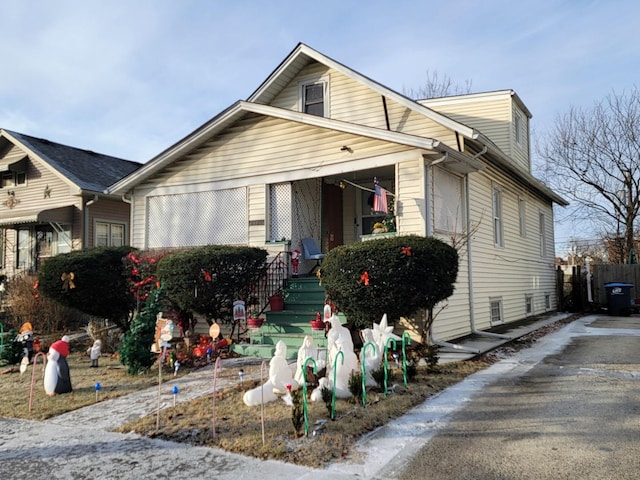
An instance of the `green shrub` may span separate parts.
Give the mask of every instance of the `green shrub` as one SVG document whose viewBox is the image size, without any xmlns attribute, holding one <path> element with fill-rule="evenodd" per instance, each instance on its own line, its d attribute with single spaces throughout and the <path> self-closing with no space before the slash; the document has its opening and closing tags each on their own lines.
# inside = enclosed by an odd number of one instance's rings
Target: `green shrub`
<svg viewBox="0 0 640 480">
<path fill-rule="evenodd" d="M 409 235 L 373 240 L 336 247 L 325 256 L 321 269 L 321 278 L 330 299 L 357 327 L 371 326 L 372 321 L 379 319 L 382 313 L 387 313 L 390 321 L 395 321 L 402 317 L 411 317 L 421 309 L 432 310 L 435 305 L 452 295 L 458 272 L 458 254 L 454 248 L 436 238 Z"/>
<path fill-rule="evenodd" d="M 348 381 L 348 389 L 352 396 L 352 401 L 357 404 L 362 395 L 362 375 L 360 371 L 354 370 L 350 374 Z"/>
<path fill-rule="evenodd" d="M 161 287 L 151 291 L 144 305 L 136 315 L 125 335 L 122 343 L 119 349 L 120 363 L 127 366 L 127 372 L 132 375 L 147 372 L 157 359 L 157 354 L 151 351 L 151 347 L 154 341 L 155 336 L 156 322 L 158 313 L 162 310 L 163 288 Z"/>
<path fill-rule="evenodd" d="M 210 245 L 185 250 L 166 256 L 158 262 L 156 275 L 164 282 L 168 299 L 183 310 L 195 312 L 206 316 L 208 322 L 215 320 L 222 322 L 231 321 L 233 301 L 241 299 L 250 302 L 253 287 L 264 271 L 267 252 L 260 248 L 216 245 Z"/>
<path fill-rule="evenodd" d="M 123 268 L 123 257 L 134 248 L 126 246 L 124 247 L 94 248 L 57 255 L 46 260 L 42 266 L 38 278 L 40 292 L 45 296 L 63 305 L 74 308 L 84 313 L 111 320 L 125 331 L 128 326 L 128 320 L 135 305 L 133 297 L 130 292 Z"/>
<path fill-rule="evenodd" d="M 9 331 L 4 343 L 3 348 L 0 352 L 0 360 L 3 365 L 14 365 L 20 363 L 23 356 L 24 350 L 23 344 L 17 341 L 16 338 L 18 331 L 14 329 Z"/>
</svg>

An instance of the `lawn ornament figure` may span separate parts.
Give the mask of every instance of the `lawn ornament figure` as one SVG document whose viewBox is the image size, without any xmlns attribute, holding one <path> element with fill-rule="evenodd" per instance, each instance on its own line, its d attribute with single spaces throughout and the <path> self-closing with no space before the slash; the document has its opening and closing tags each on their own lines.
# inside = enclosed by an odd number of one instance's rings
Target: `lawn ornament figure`
<svg viewBox="0 0 640 480">
<path fill-rule="evenodd" d="M 351 333 L 348 328 L 344 327 L 341 323 L 338 315 L 333 315 L 330 320 L 331 328 L 327 335 L 327 376 L 332 382 L 335 377 L 335 385 L 332 386 L 335 390 L 335 395 L 340 398 L 350 398 L 351 394 L 348 387 L 348 383 L 351 372 L 358 369 L 358 359 L 354 352 L 354 348 Z M 342 359 L 341 363 L 335 362 L 341 352 Z"/>
<path fill-rule="evenodd" d="M 291 257 L 292 271 L 294 276 L 298 276 L 298 271 L 301 252 L 297 249 L 296 249 L 292 252 Z"/>
<path fill-rule="evenodd" d="M 264 403 L 275 401 L 279 395 L 285 395 L 290 387 L 295 390 L 299 387 L 294 378 L 294 371 L 289 365 L 286 358 L 287 352 L 287 348 L 285 342 L 279 341 L 276 346 L 274 355 L 269 364 L 269 380 L 262 385 L 246 392 L 243 397 L 244 405 L 251 406 L 260 405 L 264 400 Z"/>
<path fill-rule="evenodd" d="M 102 342 L 98 339 L 94 341 L 93 346 L 88 349 L 86 353 L 90 356 L 91 362 L 91 368 L 95 368 L 99 366 L 98 362 L 101 355 L 101 348 Z"/>
<path fill-rule="evenodd" d="M 65 335 L 62 339 L 55 342 L 50 346 L 47 356 L 47 360 L 44 373 L 44 385 L 45 393 L 50 396 L 72 392 L 72 388 L 68 364 L 66 359 L 69 354 L 69 337 Z"/>
</svg>

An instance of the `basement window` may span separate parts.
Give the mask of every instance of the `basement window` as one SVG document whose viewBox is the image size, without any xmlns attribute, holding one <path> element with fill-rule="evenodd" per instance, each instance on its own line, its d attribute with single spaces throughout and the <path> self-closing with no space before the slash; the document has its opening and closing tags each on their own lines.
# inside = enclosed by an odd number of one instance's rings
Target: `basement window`
<svg viewBox="0 0 640 480">
<path fill-rule="evenodd" d="M 490 301 L 490 322 L 492 326 L 504 323 L 503 322 L 503 306 L 501 298 L 491 298 Z"/>
</svg>

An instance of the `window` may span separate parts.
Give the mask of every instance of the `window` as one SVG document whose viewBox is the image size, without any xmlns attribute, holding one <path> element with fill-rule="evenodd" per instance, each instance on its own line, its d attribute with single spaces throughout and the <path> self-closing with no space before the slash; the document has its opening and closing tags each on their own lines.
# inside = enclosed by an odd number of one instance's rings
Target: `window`
<svg viewBox="0 0 640 480">
<path fill-rule="evenodd" d="M 17 252 L 16 267 L 20 270 L 26 271 L 33 267 L 33 252 L 32 239 L 29 229 L 20 229 L 18 232 L 18 239 Z"/>
<path fill-rule="evenodd" d="M 125 245 L 125 225 L 123 224 L 100 222 L 96 222 L 95 246 L 100 247 L 116 247 Z"/>
<path fill-rule="evenodd" d="M 518 145 L 522 145 L 522 121 L 520 116 L 517 112 L 515 115 L 514 121 L 515 135 L 515 140 Z"/>
<path fill-rule="evenodd" d="M 292 237 L 292 190 L 290 182 L 270 185 L 270 233 L 269 240 L 274 242 L 285 239 L 290 240 Z"/>
<path fill-rule="evenodd" d="M 539 212 L 539 224 L 540 246 L 540 256 L 543 257 L 546 255 L 546 220 L 544 212 Z"/>
<path fill-rule="evenodd" d="M 26 172 L 3 171 L 1 179 L 1 187 L 12 187 L 20 185 L 26 185 Z"/>
<path fill-rule="evenodd" d="M 519 232 L 521 237 L 526 237 L 526 203 L 524 198 L 520 197 L 518 199 L 519 221 Z"/>
<path fill-rule="evenodd" d="M 547 311 L 551 310 L 551 296 L 549 293 L 545 293 L 544 299 L 545 303 L 545 310 Z"/>
<path fill-rule="evenodd" d="M 318 116 L 329 117 L 327 100 L 328 98 L 328 82 L 325 80 L 317 80 L 319 81 L 308 82 L 300 84 L 300 96 L 301 106 L 300 110 L 304 113 Z"/>
<path fill-rule="evenodd" d="M 525 312 L 526 316 L 529 316 L 533 314 L 533 296 L 530 294 L 526 294 L 525 297 Z"/>
<path fill-rule="evenodd" d="M 494 242 L 495 246 L 503 247 L 504 245 L 503 229 L 502 206 L 502 192 L 500 188 L 494 185 L 493 192 L 493 216 L 494 238 Z"/>
<path fill-rule="evenodd" d="M 434 230 L 443 231 L 453 233 L 460 233 L 464 232 L 464 215 L 463 180 L 462 178 L 439 167 L 434 167 L 433 172 L 433 216 Z"/>
<path fill-rule="evenodd" d="M 502 314 L 502 299 L 496 298 L 490 300 L 490 321 L 492 326 L 503 323 Z"/>
</svg>

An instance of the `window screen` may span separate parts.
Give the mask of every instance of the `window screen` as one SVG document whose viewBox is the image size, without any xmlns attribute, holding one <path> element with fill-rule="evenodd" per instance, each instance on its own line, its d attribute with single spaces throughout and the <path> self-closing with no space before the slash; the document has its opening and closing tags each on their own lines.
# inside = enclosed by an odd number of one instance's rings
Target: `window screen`
<svg viewBox="0 0 640 480">
<path fill-rule="evenodd" d="M 191 246 L 214 244 L 246 244 L 248 240 L 247 205 L 247 194 L 245 187 L 231 189 L 148 197 L 147 202 L 147 248 Z"/>
</svg>

